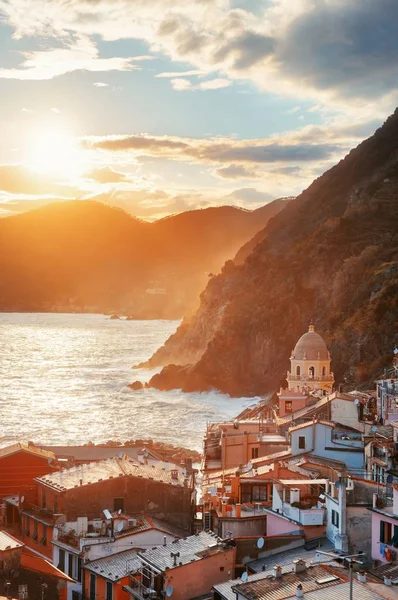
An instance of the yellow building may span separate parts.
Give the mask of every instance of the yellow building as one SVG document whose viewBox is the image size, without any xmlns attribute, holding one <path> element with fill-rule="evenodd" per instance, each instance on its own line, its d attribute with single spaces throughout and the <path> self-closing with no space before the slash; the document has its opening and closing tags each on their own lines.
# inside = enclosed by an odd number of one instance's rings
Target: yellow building
<svg viewBox="0 0 398 600">
<path fill-rule="evenodd" d="M 291 364 L 291 371 L 287 373 L 288 391 L 307 392 L 322 390 L 327 393 L 331 393 L 334 382 L 334 376 L 331 370 L 331 361 L 330 354 L 322 337 L 314 331 L 314 326 L 310 325 L 308 330 L 298 341 L 294 349 L 290 358 Z"/>
</svg>

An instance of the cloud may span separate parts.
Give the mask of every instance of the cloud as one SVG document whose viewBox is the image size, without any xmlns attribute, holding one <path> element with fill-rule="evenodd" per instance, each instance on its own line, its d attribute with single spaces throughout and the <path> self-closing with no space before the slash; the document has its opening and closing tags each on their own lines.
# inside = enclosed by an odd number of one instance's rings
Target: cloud
<svg viewBox="0 0 398 600">
<path fill-rule="evenodd" d="M 156 78 L 178 78 L 192 76 L 198 76 L 203 75 L 206 73 L 204 71 L 198 70 L 187 70 L 189 71 L 175 72 L 162 72 L 155 75 Z"/>
<path fill-rule="evenodd" d="M 22 194 L 39 196 L 52 195 L 70 197 L 74 197 L 79 194 L 79 190 L 74 187 L 54 180 L 34 172 L 19 164 L 2 164 L 0 167 L 0 191 L 16 194 Z"/>
<path fill-rule="evenodd" d="M 58 108 L 54 107 L 51 108 L 51 112 L 53 112 L 55 114 L 60 114 L 61 112 Z"/>
<path fill-rule="evenodd" d="M 230 86 L 232 82 L 226 79 L 222 78 L 218 78 L 201 82 L 197 84 L 193 84 L 190 80 L 182 78 L 175 79 L 171 79 L 171 84 L 174 90 L 179 91 L 193 91 L 198 90 L 200 91 L 215 90 L 223 88 Z"/>
<path fill-rule="evenodd" d="M 229 166 L 217 169 L 214 174 L 223 179 L 233 179 L 231 180 L 245 178 L 253 179 L 259 176 L 254 170 L 246 168 L 245 166 L 233 164 Z"/>
<path fill-rule="evenodd" d="M 101 184 L 118 183 L 123 182 L 127 180 L 127 176 L 123 173 L 116 171 L 111 168 L 106 166 L 101 168 L 95 169 L 85 174 L 85 177 L 94 181 Z"/>
<path fill-rule="evenodd" d="M 68 40 L 63 47 L 52 48 L 21 53 L 24 59 L 18 68 L 0 69 L 0 78 L 27 80 L 47 80 L 73 71 L 82 70 L 98 72 L 114 70 L 125 71 L 138 70 L 139 68 L 134 64 L 134 60 L 142 60 L 143 57 L 131 57 L 123 58 L 119 57 L 105 58 L 100 58 L 98 50 L 94 42 L 86 36 L 79 36 Z"/>
<path fill-rule="evenodd" d="M 94 82 L 93 85 L 99 88 L 104 87 L 109 87 L 109 84 L 102 82 Z"/>
<path fill-rule="evenodd" d="M 232 200 L 235 203 L 237 203 L 246 207 L 261 206 L 269 202 L 276 197 L 271 194 L 260 191 L 254 188 L 242 188 L 235 190 L 224 198 Z"/>
</svg>

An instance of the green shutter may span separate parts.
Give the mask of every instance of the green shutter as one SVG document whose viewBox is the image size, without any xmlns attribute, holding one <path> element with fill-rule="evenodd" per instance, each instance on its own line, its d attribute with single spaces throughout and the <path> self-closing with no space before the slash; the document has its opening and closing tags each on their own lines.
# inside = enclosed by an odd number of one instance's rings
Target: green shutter
<svg viewBox="0 0 398 600">
<path fill-rule="evenodd" d="M 380 542 L 383 543 L 385 542 L 384 537 L 384 521 L 381 520 L 380 523 Z"/>
</svg>

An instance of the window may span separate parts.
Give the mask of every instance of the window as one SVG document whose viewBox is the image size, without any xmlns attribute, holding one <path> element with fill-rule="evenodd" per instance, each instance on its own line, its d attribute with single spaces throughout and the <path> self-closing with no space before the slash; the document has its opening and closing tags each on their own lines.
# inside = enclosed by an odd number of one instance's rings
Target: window
<svg viewBox="0 0 398 600">
<path fill-rule="evenodd" d="M 388 544 L 390 541 L 392 537 L 392 524 L 388 522 L 382 521 L 380 521 L 380 542 Z"/>
<path fill-rule="evenodd" d="M 306 443 L 305 436 L 299 436 L 298 439 L 298 448 L 300 449 L 304 449 L 304 451 L 306 447 Z"/>
<path fill-rule="evenodd" d="M 73 554 L 69 553 L 68 556 L 68 573 L 69 577 L 73 578 L 73 574 L 74 558 Z"/>
<path fill-rule="evenodd" d="M 106 600 L 112 600 L 113 596 L 113 589 L 112 582 L 108 581 L 106 583 Z"/>
<path fill-rule="evenodd" d="M 33 529 L 32 539 L 36 541 L 37 541 L 38 537 L 38 522 L 34 520 L 33 523 L 34 524 Z"/>
<path fill-rule="evenodd" d="M 326 374 L 326 368 L 324 365 L 322 368 L 322 376 L 324 376 L 325 378 Z"/>
<path fill-rule="evenodd" d="M 78 557 L 77 578 L 77 581 L 82 582 L 82 558 L 80 557 Z"/>
<path fill-rule="evenodd" d="M 310 366 L 312 367 L 309 367 L 309 378 L 312 379 L 314 378 L 315 374 L 315 370 L 314 366 Z"/>
<path fill-rule="evenodd" d="M 285 401 L 285 413 L 292 413 L 292 401 Z"/>
<path fill-rule="evenodd" d="M 63 549 L 59 549 L 59 556 L 58 569 L 59 569 L 63 572 L 65 572 L 65 552 Z"/>
<path fill-rule="evenodd" d="M 251 457 L 252 459 L 257 458 L 258 458 L 258 454 L 259 450 L 257 447 L 251 449 Z"/>
<path fill-rule="evenodd" d="M 336 511 L 332 509 L 331 518 L 332 524 L 336 527 L 338 528 L 339 526 L 339 513 Z"/>
<path fill-rule="evenodd" d="M 262 486 L 254 485 L 252 488 L 252 501 L 258 500 L 265 501 L 267 500 L 267 486 Z"/>
<path fill-rule="evenodd" d="M 46 509 L 46 494 L 44 490 L 42 492 L 42 508 Z"/>
<path fill-rule="evenodd" d="M 43 524 L 42 527 L 42 535 L 40 540 L 40 544 L 41 544 L 45 546 L 47 545 L 47 526 Z"/>
<path fill-rule="evenodd" d="M 124 498 L 115 498 L 114 501 L 114 511 L 116 512 L 120 510 L 123 512 L 124 510 Z"/>
<path fill-rule="evenodd" d="M 24 535 L 29 536 L 30 528 L 30 518 L 25 516 L 25 524 Z"/>
<path fill-rule="evenodd" d="M 396 525 L 394 525 L 394 532 L 393 536 L 388 544 L 396 548 L 398 547 L 398 526 Z"/>
<path fill-rule="evenodd" d="M 300 376 L 301 372 L 300 366 L 297 366 L 296 369 L 296 375 L 299 376 Z"/>
<path fill-rule="evenodd" d="M 96 598 L 96 577 L 95 575 L 91 573 L 90 576 L 90 580 L 89 599 L 91 600 L 95 600 Z"/>
</svg>

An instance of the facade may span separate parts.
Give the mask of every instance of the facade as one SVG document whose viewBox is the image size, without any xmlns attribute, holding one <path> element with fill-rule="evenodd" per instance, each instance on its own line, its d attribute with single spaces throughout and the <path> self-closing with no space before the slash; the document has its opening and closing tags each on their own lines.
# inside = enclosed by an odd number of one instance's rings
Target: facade
<svg viewBox="0 0 398 600">
<path fill-rule="evenodd" d="M 34 479 L 58 469 L 54 454 L 40 449 L 33 446 L 19 443 L 1 449 L 0 450 L 0 500 L 7 496 L 18 494 L 23 495 L 26 490 L 34 487 Z"/>
<path fill-rule="evenodd" d="M 84 597 L 90 600 L 96 600 L 100 598 L 104 600 L 130 600 L 130 593 L 124 589 L 129 584 L 130 578 L 130 573 L 134 572 L 140 568 L 141 562 L 135 550 L 126 550 L 87 563 L 84 567 L 83 577 L 84 583 Z"/>
<path fill-rule="evenodd" d="M 398 358 L 394 358 L 392 369 L 382 378 L 376 381 L 377 391 L 377 412 L 382 424 L 389 424 L 398 420 Z"/>
<path fill-rule="evenodd" d="M 390 563 L 397 558 L 398 544 L 398 490 L 394 487 L 392 500 L 385 494 L 374 494 L 373 501 L 373 505 L 371 509 L 372 515 L 372 547 L 371 551 L 372 559 L 381 563 Z"/>
<path fill-rule="evenodd" d="M 327 394 L 332 392 L 334 381 L 334 376 L 331 370 L 331 360 L 329 352 L 323 339 L 319 334 L 315 332 L 314 326 L 310 324 L 308 332 L 303 335 L 298 341 L 290 357 L 291 367 L 291 371 L 287 373 L 288 390 L 307 393 L 320 391 Z"/>
<path fill-rule="evenodd" d="M 129 592 L 131 600 L 144 600 L 148 598 L 159 600 L 166 596 L 178 600 L 194 599 L 206 594 L 210 594 L 212 586 L 234 577 L 235 571 L 236 548 L 233 541 L 224 541 L 214 534 L 206 532 L 201 532 L 193 536 L 140 553 L 141 567 L 131 576 L 129 585 L 124 588 Z"/>
<path fill-rule="evenodd" d="M 345 464 L 348 469 L 362 469 L 364 465 L 364 444 L 362 440 L 362 434 L 354 429 L 337 425 L 333 422 L 315 420 L 292 427 L 289 430 L 291 449 L 293 457 L 302 453 L 312 453 L 317 456 L 339 461 Z"/>
</svg>

